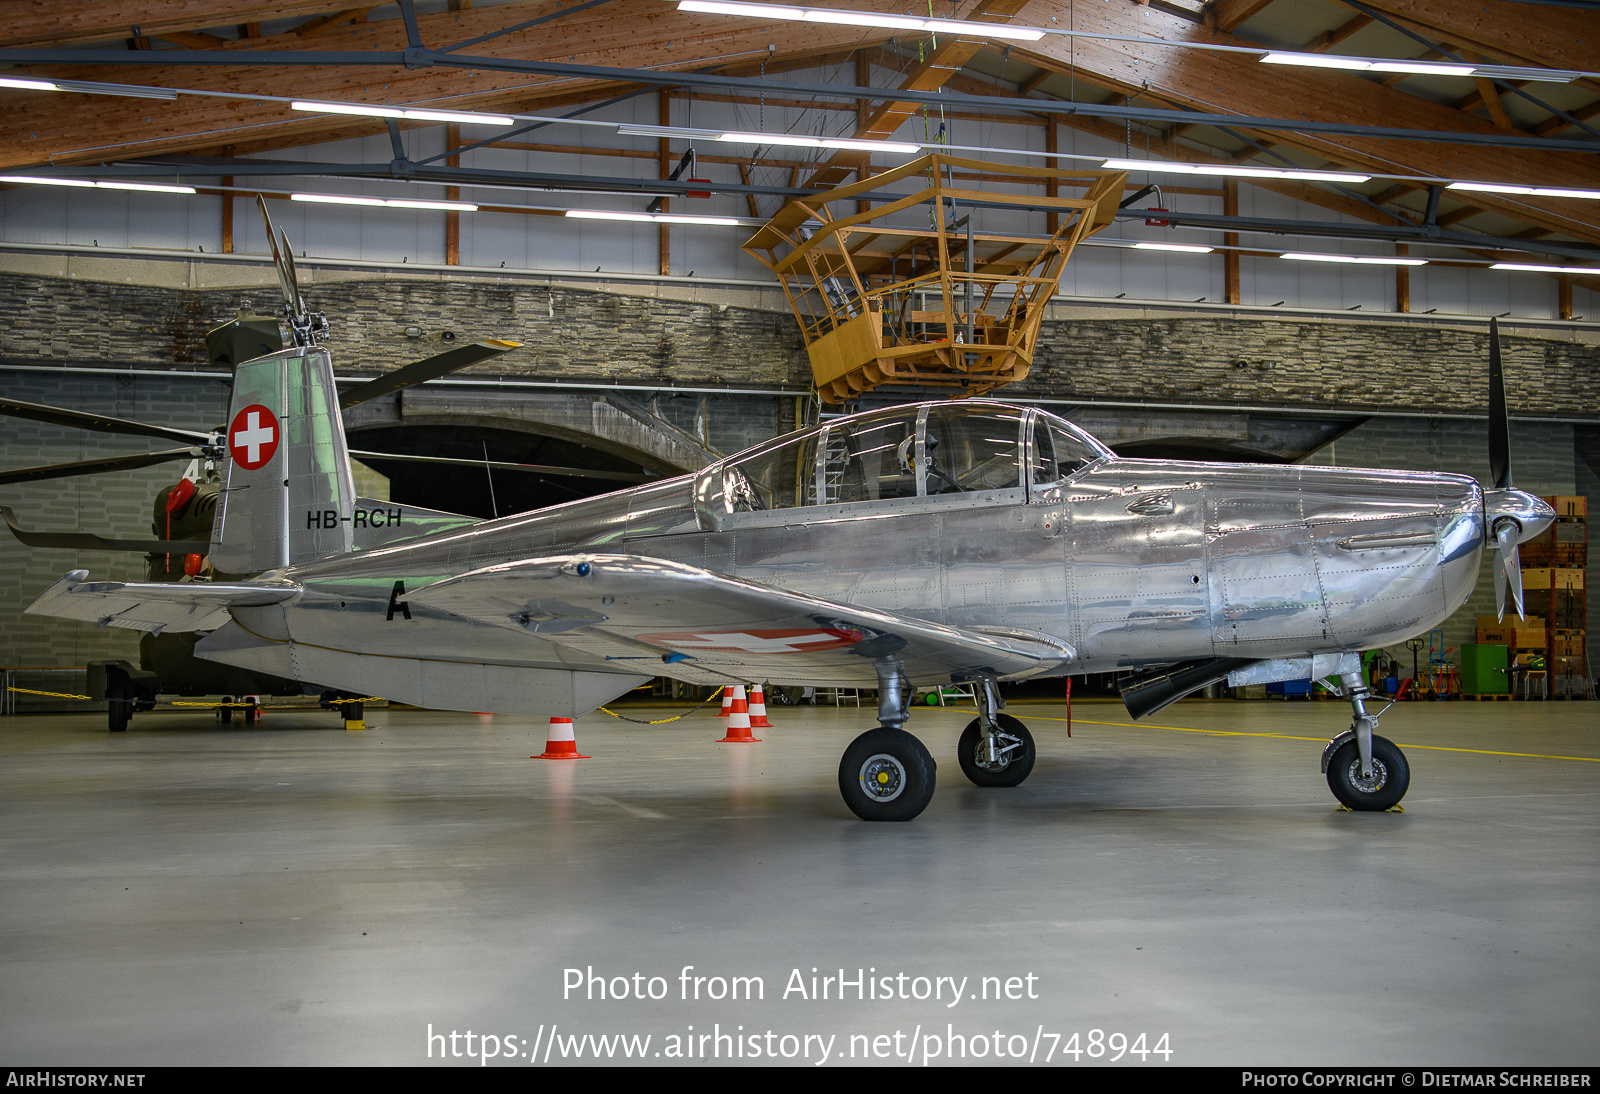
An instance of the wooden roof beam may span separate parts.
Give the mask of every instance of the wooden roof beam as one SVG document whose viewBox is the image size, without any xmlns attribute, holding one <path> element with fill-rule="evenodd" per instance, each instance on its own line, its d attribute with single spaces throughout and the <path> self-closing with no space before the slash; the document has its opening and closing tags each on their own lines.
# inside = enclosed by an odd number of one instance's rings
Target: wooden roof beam
<svg viewBox="0 0 1600 1094">
<path fill-rule="evenodd" d="M 382 122 L 352 125 L 349 117 L 289 111 L 286 103 L 182 96 L 172 101 L 96 98 L 93 112 L 83 110 L 83 96 L 9 91 L 0 124 L 0 168 L 45 163 L 101 162 L 109 156 L 147 156 L 272 141 L 283 147 L 293 135 L 304 143 L 381 130 Z M 622 67 L 704 67 L 708 55 L 757 57 L 776 44 L 779 63 L 834 54 L 857 47 L 864 39 L 861 28 L 741 21 L 730 29 L 728 20 L 682 13 L 655 0 L 615 0 L 610 5 L 565 16 L 560 36 L 538 27 L 493 39 L 474 48 L 481 54 Z M 520 103 L 594 89 L 629 86 L 614 81 L 534 77 L 511 84 L 504 73 L 446 68 L 364 70 L 358 73 L 336 66 L 236 69 L 221 67 L 156 66 L 139 70 L 140 82 L 151 85 L 236 91 L 241 87 L 283 97 L 398 103 L 432 102 L 455 109 L 516 109 Z M 520 14 L 547 6 L 546 0 L 419 16 L 424 41 L 447 42 L 501 29 Z M 344 25 L 336 31 L 342 49 L 403 50 L 407 45 L 401 20 Z M 73 79 L 127 81 L 127 70 L 113 66 L 30 66 L 28 70 Z M 309 51 L 326 48 L 324 38 L 300 38 L 291 32 L 231 45 L 245 52 L 255 49 Z"/>
<path fill-rule="evenodd" d="M 1051 38 L 1017 45 L 1016 51 L 1032 64 L 1075 72 L 1100 84 L 1134 93 L 1147 89 L 1156 96 L 1200 110 L 1323 121 L 1359 121 L 1398 127 L 1491 134 L 1501 132 L 1488 121 L 1418 97 L 1393 91 L 1353 73 L 1316 69 L 1299 70 L 1259 64 L 1255 59 L 1211 51 L 1182 51 L 1176 60 L 1172 48 L 1080 36 L 1073 47 Z M 1346 136 L 1331 139 L 1289 131 L 1272 131 L 1270 139 L 1349 167 L 1380 172 L 1459 177 L 1467 173 L 1462 151 L 1448 145 Z M 1475 149 L 1469 154 L 1472 175 L 1506 182 L 1600 188 L 1600 165 L 1591 157 L 1559 152 Z M 1224 44 L 1247 44 L 1151 8 L 1136 10 L 1127 5 L 1099 4 L 1075 11 L 1076 29 L 1118 35 Z M 1600 242 L 1600 228 L 1590 204 L 1577 199 L 1504 200 L 1499 194 L 1475 198 L 1483 207 L 1584 240 Z M 1036 25 L 1070 17 L 1069 0 L 1033 0 L 1020 18 Z"/>
<path fill-rule="evenodd" d="M 258 24 L 265 20 L 318 15 L 338 5 L 335 0 L 144 0 L 132 7 L 123 0 L 75 0 L 69 3 L 12 4 L 0 29 L 0 46 L 11 47 L 27 45 L 41 47 L 108 41 L 127 37 L 132 23 L 137 21 L 144 35 L 171 40 L 167 32 L 199 31 L 240 24 Z"/>
<path fill-rule="evenodd" d="M 1273 0 L 1214 0 L 1206 6 L 1207 21 L 1219 30 L 1226 32 L 1231 31 L 1269 5 Z"/>
</svg>

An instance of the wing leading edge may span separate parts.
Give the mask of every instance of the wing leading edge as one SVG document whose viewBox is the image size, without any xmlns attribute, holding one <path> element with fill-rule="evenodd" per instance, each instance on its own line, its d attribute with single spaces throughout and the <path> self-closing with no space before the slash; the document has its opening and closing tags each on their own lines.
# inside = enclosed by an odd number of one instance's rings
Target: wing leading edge
<svg viewBox="0 0 1600 1094">
<path fill-rule="evenodd" d="M 527 634 L 626 665 L 641 673 L 670 676 L 696 683 L 721 683 L 731 679 L 802 685 L 877 686 L 876 662 L 885 657 L 899 662 L 914 684 L 932 684 L 990 676 L 1017 679 L 1057 672 L 1077 658 L 1071 646 L 1045 635 L 949 627 L 894 613 L 833 602 L 662 559 L 620 554 L 593 554 L 532 559 L 488 567 L 439 582 L 409 595 L 410 602 Z"/>
</svg>

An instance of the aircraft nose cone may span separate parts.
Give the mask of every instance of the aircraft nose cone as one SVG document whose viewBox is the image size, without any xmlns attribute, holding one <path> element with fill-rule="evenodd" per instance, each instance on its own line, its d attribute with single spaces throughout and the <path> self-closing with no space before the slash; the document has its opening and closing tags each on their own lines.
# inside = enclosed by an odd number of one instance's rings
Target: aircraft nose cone
<svg viewBox="0 0 1600 1094">
<path fill-rule="evenodd" d="M 1515 521 L 1520 528 L 1518 543 L 1524 543 L 1540 534 L 1549 527 L 1556 517 L 1556 511 L 1540 498 L 1521 490 L 1509 488 L 1485 491 L 1484 500 L 1486 526 L 1492 534 L 1500 521 L 1507 519 Z"/>
</svg>

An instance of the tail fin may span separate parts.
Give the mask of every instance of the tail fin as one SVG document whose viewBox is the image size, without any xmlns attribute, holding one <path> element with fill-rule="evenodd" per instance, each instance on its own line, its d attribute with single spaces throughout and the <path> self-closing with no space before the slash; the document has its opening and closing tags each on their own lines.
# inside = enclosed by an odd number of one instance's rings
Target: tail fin
<svg viewBox="0 0 1600 1094">
<path fill-rule="evenodd" d="M 230 459 L 213 529 L 210 558 L 217 571 L 230 574 L 253 574 L 351 550 L 354 488 L 329 352 L 319 346 L 289 349 L 237 365 L 226 438 Z"/>
</svg>

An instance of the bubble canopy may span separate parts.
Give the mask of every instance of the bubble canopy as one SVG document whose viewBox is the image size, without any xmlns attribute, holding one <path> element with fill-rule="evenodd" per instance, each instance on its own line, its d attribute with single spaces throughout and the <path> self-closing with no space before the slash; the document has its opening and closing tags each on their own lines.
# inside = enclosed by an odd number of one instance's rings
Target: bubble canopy
<svg viewBox="0 0 1600 1094">
<path fill-rule="evenodd" d="M 1031 489 L 1055 485 L 1088 464 L 1114 454 L 1078 426 L 1045 411 L 992 402 L 954 401 L 910 405 L 832 420 L 790 434 L 704 469 L 697 478 L 697 499 L 704 512 L 730 514 L 1013 491 L 1020 502 Z"/>
</svg>

